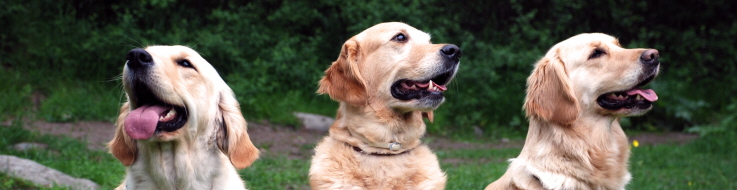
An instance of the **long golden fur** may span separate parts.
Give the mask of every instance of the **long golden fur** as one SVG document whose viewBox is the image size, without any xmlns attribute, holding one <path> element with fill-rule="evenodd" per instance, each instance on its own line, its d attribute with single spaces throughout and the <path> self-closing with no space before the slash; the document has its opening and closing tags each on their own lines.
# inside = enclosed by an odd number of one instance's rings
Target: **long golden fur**
<svg viewBox="0 0 737 190">
<path fill-rule="evenodd" d="M 445 187 L 446 177 L 439 167 L 437 158 L 426 145 L 422 144 L 420 139 L 425 133 L 424 115 L 432 122 L 432 113 L 444 100 L 442 93 L 457 71 L 460 50 L 456 45 L 440 44 L 431 44 L 429 35 L 406 24 L 394 22 L 379 24 L 369 28 L 346 41 L 338 59 L 325 71 L 325 75 L 319 83 L 318 93 L 327 94 L 333 99 L 340 102 L 336 119 L 329 131 L 329 135 L 317 145 L 310 169 L 310 182 L 312 189 L 441 189 Z"/>
<path fill-rule="evenodd" d="M 185 46 L 151 46 L 144 49 L 135 49 L 128 53 L 128 60 L 123 72 L 122 78 L 128 101 L 122 105 L 116 124 L 117 128 L 114 138 L 109 144 L 110 152 L 126 166 L 126 176 L 124 182 L 116 189 L 246 189 L 236 170 L 247 167 L 257 159 L 259 152 L 251 142 L 247 133 L 247 124 L 240 111 L 239 105 L 232 91 L 220 77 L 214 68 L 195 51 Z M 145 111 L 160 110 L 150 113 Z"/>
<path fill-rule="evenodd" d="M 631 177 L 627 169 L 629 153 L 628 141 L 619 123 L 619 117 L 642 115 L 652 108 L 651 102 L 658 99 L 653 90 L 638 89 L 657 76 L 659 70 L 658 51 L 653 49 L 624 49 L 614 37 L 598 33 L 593 33 L 574 36 L 553 46 L 537 64 L 527 82 L 528 87 L 524 107 L 530 122 L 529 129 L 524 148 L 517 158 L 512 159 L 507 172 L 499 179 L 488 186 L 486 190 L 543 189 L 574 189 L 578 190 L 597 189 L 624 189 Z"/>
</svg>

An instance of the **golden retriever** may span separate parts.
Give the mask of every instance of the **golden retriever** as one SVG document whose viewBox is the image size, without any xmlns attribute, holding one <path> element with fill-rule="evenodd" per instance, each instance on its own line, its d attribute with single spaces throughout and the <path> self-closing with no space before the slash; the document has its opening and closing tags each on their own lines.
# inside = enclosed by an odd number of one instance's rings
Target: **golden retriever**
<svg viewBox="0 0 737 190">
<path fill-rule="evenodd" d="M 144 49 L 133 49 L 127 55 L 127 61 L 122 75 L 123 85 L 128 101 L 122 105 L 116 124 L 117 128 L 114 138 L 109 144 L 110 152 L 126 166 L 126 176 L 123 183 L 116 189 L 246 189 L 236 170 L 247 167 L 258 158 L 259 151 L 251 142 L 247 133 L 247 124 L 240 111 L 239 105 L 232 91 L 220 77 L 214 68 L 195 51 L 185 46 L 151 46 Z"/>
<path fill-rule="evenodd" d="M 659 99 L 653 90 L 639 89 L 656 77 L 659 71 L 658 51 L 654 49 L 623 49 L 617 39 L 608 35 L 599 33 L 577 35 L 555 45 L 548 52 L 536 65 L 527 82 L 528 87 L 524 107 L 530 123 L 525 144 L 519 156 L 511 160 L 508 170 L 501 178 L 488 186 L 486 190 L 507 189 L 574 189 L 578 190 L 597 189 L 624 189 L 631 177 L 627 169 L 629 153 L 628 141 L 619 123 L 619 117 L 642 115 L 652 108 L 652 103 Z"/>
<path fill-rule="evenodd" d="M 461 52 L 457 46 L 449 44 L 431 44 L 430 35 L 403 23 L 392 22 L 378 24 L 363 31 L 345 42 L 338 58 L 325 72 L 325 76 L 320 80 L 318 93 L 327 94 L 333 99 L 340 102 L 336 120 L 329 130 L 329 135 L 320 142 L 316 147 L 309 174 L 311 189 L 444 189 L 447 176 L 441 171 L 436 155 L 419 139 L 425 134 L 425 126 L 423 116 L 432 121 L 432 113 L 444 100 L 443 92 L 457 71 Z"/>
</svg>

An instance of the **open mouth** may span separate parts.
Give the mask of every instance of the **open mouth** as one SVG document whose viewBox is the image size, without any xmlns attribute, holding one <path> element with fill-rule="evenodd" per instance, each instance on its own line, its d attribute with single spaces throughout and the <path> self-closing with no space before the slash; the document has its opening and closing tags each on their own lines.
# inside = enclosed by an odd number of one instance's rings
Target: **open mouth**
<svg viewBox="0 0 737 190">
<path fill-rule="evenodd" d="M 648 109 L 652 106 L 652 102 L 657 101 L 658 97 L 656 93 L 651 89 L 640 89 L 640 87 L 644 86 L 654 79 L 655 75 L 654 75 L 647 78 L 632 88 L 624 91 L 609 92 L 599 96 L 597 99 L 597 103 L 603 108 L 611 110 L 628 109 Z"/>
<path fill-rule="evenodd" d="M 142 84 L 135 85 L 135 92 L 132 99 L 136 101 L 137 107 L 128 114 L 125 119 L 125 129 L 128 135 L 135 139 L 141 140 L 148 139 L 156 132 L 159 131 L 171 132 L 183 127 L 187 120 L 187 113 L 185 108 L 166 103 L 157 98 L 146 85 Z"/>
<path fill-rule="evenodd" d="M 443 92 L 447 90 L 446 86 L 450 81 L 454 75 L 456 69 L 448 69 L 450 70 L 441 73 L 429 79 L 423 80 L 416 80 L 402 79 L 395 82 L 391 87 L 391 93 L 393 97 L 402 100 L 422 99 L 426 97 L 439 98 L 443 98 Z"/>
</svg>

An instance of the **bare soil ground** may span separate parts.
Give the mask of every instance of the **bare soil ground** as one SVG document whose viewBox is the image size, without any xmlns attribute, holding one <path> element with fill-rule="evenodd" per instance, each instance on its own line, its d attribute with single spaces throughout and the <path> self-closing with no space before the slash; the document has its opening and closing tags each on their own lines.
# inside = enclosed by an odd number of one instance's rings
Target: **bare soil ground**
<svg viewBox="0 0 737 190">
<path fill-rule="evenodd" d="M 249 123 L 249 135 L 254 144 L 261 149 L 263 156 L 272 157 L 280 155 L 285 155 L 293 159 L 309 159 L 313 153 L 312 150 L 317 142 L 318 142 L 328 134 L 301 129 L 295 129 L 288 127 L 255 123 Z M 30 130 L 39 132 L 43 134 L 63 135 L 82 140 L 87 141 L 89 149 L 105 150 L 107 142 L 113 138 L 115 127 L 112 123 L 106 122 L 91 122 L 87 121 L 72 123 L 53 123 L 41 121 L 35 121 L 33 122 L 27 122 L 24 127 Z M 496 140 L 484 143 L 454 141 L 448 138 L 436 136 L 428 136 L 423 140 L 434 150 L 477 149 L 488 149 L 519 148 L 523 146 L 524 140 L 508 140 L 502 141 Z M 642 145 L 675 144 L 683 144 L 697 138 L 699 135 L 674 132 L 667 133 L 642 133 L 635 135 L 629 137 L 630 141 L 636 140 Z M 442 161 L 447 163 L 464 162 L 463 160 L 451 160 Z"/>
</svg>

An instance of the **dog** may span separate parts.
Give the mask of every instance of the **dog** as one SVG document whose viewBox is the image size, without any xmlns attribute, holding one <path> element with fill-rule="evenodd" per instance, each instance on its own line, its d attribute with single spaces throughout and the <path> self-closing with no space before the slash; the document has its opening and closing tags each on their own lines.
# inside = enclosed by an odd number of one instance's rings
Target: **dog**
<svg viewBox="0 0 737 190">
<path fill-rule="evenodd" d="M 108 145 L 111 153 L 126 167 L 126 176 L 119 189 L 246 189 L 236 170 L 246 168 L 258 158 L 259 151 L 252 143 L 247 132 L 247 124 L 240 111 L 240 107 L 232 91 L 220 77 L 215 69 L 195 51 L 185 46 L 151 46 L 144 49 L 137 48 L 129 52 L 122 76 L 123 86 L 127 96 L 127 102 L 122 105 L 116 124 L 116 131 L 113 139 Z"/>
<path fill-rule="evenodd" d="M 431 44 L 429 35 L 404 23 L 391 22 L 377 24 L 354 36 L 345 42 L 338 58 L 325 72 L 325 76 L 319 82 L 318 94 L 327 94 L 333 99 L 340 102 L 335 121 L 329 129 L 329 134 L 316 146 L 309 173 L 311 189 L 441 189 L 445 188 L 446 176 L 440 168 L 436 155 L 419 139 L 425 134 L 424 116 L 432 123 L 434 110 L 445 101 L 443 92 L 458 70 L 461 49 L 451 44 Z"/>
<path fill-rule="evenodd" d="M 657 94 L 652 90 L 639 88 L 651 82 L 658 74 L 660 66 L 658 50 L 652 49 L 623 49 L 615 37 L 599 33 L 588 33 L 574 36 L 553 46 L 542 59 L 537 62 L 533 71 L 527 80 L 527 93 L 523 107 L 530 122 L 525 144 L 519 156 L 510 160 L 509 168 L 501 178 L 487 186 L 486 190 L 507 189 L 575 189 L 579 190 L 596 189 L 623 189 L 632 177 L 628 171 L 629 146 L 627 138 L 619 123 L 619 117 L 643 115 L 652 108 L 652 103 L 658 99 Z"/>
</svg>

